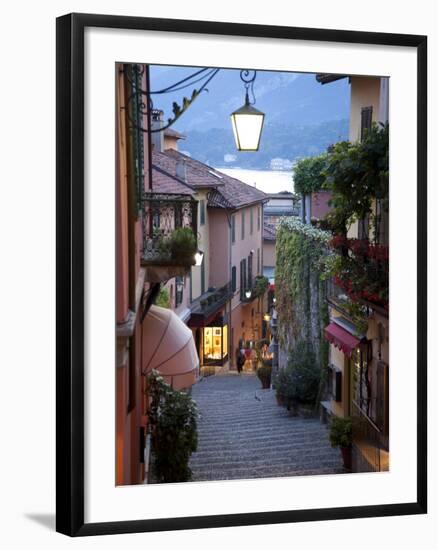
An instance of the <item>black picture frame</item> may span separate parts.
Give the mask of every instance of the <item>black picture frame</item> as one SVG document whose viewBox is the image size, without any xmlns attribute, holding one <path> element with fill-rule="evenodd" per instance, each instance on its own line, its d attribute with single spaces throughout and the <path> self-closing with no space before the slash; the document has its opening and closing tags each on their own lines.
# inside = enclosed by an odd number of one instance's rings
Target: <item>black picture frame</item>
<svg viewBox="0 0 438 550">
<path fill-rule="evenodd" d="M 84 14 L 68 14 L 57 19 L 57 152 L 57 305 L 56 436 L 57 469 L 56 530 L 70 536 L 109 534 L 314 521 L 427 513 L 427 508 L 427 314 L 427 273 L 426 240 L 427 236 L 426 179 L 427 153 L 427 37 L 423 36 L 215 22 Z M 84 251 L 84 30 L 88 27 L 95 27 L 271 38 L 409 47 L 416 49 L 418 65 L 417 76 L 417 221 L 418 239 L 417 274 L 418 278 L 417 295 L 418 304 L 417 323 L 417 419 L 417 497 L 415 502 L 395 504 L 189 517 L 167 518 L 99 523 L 84 523 Z"/>
</svg>

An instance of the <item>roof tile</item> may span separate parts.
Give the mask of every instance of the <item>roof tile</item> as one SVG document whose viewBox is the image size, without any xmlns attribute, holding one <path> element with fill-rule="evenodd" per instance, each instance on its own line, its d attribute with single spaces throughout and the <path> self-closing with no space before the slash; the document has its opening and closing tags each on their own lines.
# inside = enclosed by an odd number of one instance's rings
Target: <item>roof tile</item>
<svg viewBox="0 0 438 550">
<path fill-rule="evenodd" d="M 268 196 L 258 189 L 211 167 L 178 151 L 169 149 L 163 152 L 154 151 L 152 155 L 153 171 L 153 189 L 165 192 L 162 187 L 176 188 L 178 183 L 186 187 L 186 193 L 192 189 L 192 192 L 198 188 L 213 188 L 217 190 L 233 208 L 237 209 L 267 200 Z M 184 182 L 176 175 L 177 171 L 176 167 L 178 162 L 184 162 L 186 169 L 186 182 Z M 174 179 L 176 184 L 165 181 L 165 177 Z M 173 192 L 184 192 L 182 190 Z"/>
</svg>

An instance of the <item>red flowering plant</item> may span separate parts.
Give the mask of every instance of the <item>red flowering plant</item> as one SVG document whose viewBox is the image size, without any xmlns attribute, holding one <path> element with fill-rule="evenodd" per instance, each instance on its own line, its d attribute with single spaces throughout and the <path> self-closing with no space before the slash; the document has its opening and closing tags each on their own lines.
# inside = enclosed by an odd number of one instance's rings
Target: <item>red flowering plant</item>
<svg viewBox="0 0 438 550">
<path fill-rule="evenodd" d="M 389 278 L 388 261 L 377 260 L 368 256 L 350 255 L 342 257 L 338 266 L 334 279 L 335 284 L 344 289 L 350 298 L 355 301 L 365 300 L 381 306 L 387 308 L 388 304 L 388 294 Z"/>
<path fill-rule="evenodd" d="M 331 191 L 330 212 L 326 217 L 334 234 L 330 243 L 334 253 L 329 256 L 327 275 L 336 277 L 334 282 L 343 289 L 350 299 L 359 302 L 364 300 L 388 309 L 389 265 L 388 247 L 372 243 L 367 239 L 348 239 L 347 234 L 353 223 L 366 219 L 370 221 L 370 228 L 377 237 L 379 235 L 380 213 L 377 217 L 376 203 L 379 203 L 382 214 L 388 212 L 389 202 L 388 190 L 389 172 L 389 125 L 373 125 L 360 142 L 339 142 L 329 149 L 324 172 L 326 179 L 325 187 Z"/>
<path fill-rule="evenodd" d="M 364 256 L 368 255 L 369 251 L 370 244 L 368 239 L 355 239 L 347 239 L 347 246 L 355 256 Z"/>
<path fill-rule="evenodd" d="M 329 243 L 330 246 L 335 249 L 341 249 L 348 246 L 348 240 L 346 236 L 341 234 L 335 234 Z"/>
</svg>

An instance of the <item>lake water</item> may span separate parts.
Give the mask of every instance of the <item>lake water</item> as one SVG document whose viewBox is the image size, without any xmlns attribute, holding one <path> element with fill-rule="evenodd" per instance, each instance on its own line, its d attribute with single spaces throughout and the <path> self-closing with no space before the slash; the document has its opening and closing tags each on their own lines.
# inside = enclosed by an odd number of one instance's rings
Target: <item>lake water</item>
<svg viewBox="0 0 438 550">
<path fill-rule="evenodd" d="M 257 188 L 267 193 L 277 193 L 283 191 L 288 191 L 293 192 L 294 190 L 292 175 L 291 171 L 281 171 L 257 170 L 234 168 L 227 168 L 217 167 L 216 169 Z"/>
</svg>

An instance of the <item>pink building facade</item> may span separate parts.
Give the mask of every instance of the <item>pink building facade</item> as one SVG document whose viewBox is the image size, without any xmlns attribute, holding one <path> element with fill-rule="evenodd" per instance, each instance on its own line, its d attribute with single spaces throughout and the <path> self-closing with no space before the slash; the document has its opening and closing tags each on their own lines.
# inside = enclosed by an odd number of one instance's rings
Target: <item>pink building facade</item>
<svg viewBox="0 0 438 550">
<path fill-rule="evenodd" d="M 246 293 L 253 288 L 256 278 L 262 275 L 263 259 L 263 205 L 267 198 L 261 191 L 178 152 L 177 141 L 183 138 L 182 134 L 167 135 L 165 130 L 162 140 L 156 140 L 152 157 L 152 180 L 154 190 L 170 190 L 191 194 L 198 202 L 198 228 L 199 248 L 204 254 L 202 266 L 193 266 L 188 276 L 170 279 L 165 286 L 169 293 L 172 310 L 192 329 L 199 356 L 202 374 L 235 368 L 236 351 L 246 341 L 255 341 L 261 338 L 262 328 L 262 314 L 261 297 L 247 297 Z"/>
<path fill-rule="evenodd" d="M 116 370 L 116 484 L 121 485 L 141 483 L 144 479 L 144 461 L 140 460 L 142 452 L 141 443 L 146 426 L 145 409 L 144 381 L 141 376 L 141 300 L 144 289 L 149 287 L 145 279 L 145 270 L 140 266 L 141 228 L 139 213 L 139 193 L 149 187 L 147 170 L 140 173 L 135 172 L 129 160 L 133 154 L 133 140 L 129 128 L 128 111 L 130 107 L 127 100 L 132 93 L 132 86 L 146 88 L 145 68 L 139 65 L 136 71 L 132 65 L 118 64 L 116 68 L 116 129 L 118 138 L 116 156 L 116 337 L 117 345 Z M 148 151 L 146 134 L 142 134 L 144 158 L 141 165 L 148 167 Z M 138 117 L 138 123 L 147 129 L 147 119 L 144 115 Z"/>
</svg>

